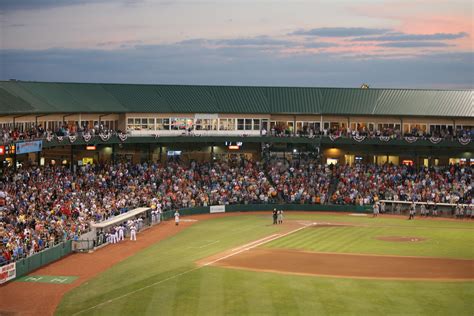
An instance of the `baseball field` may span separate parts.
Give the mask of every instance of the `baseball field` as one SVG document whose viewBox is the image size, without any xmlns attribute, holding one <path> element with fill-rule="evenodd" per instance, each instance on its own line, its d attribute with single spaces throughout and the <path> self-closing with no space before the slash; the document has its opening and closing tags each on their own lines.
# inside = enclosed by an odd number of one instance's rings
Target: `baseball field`
<svg viewBox="0 0 474 316">
<path fill-rule="evenodd" d="M 26 313 L 33 311 L 47 314 L 54 310 L 57 315 L 279 315 L 474 315 L 474 222 L 418 218 L 412 221 L 402 217 L 386 216 L 375 218 L 342 214 L 314 213 L 286 213 L 284 223 L 280 225 L 272 225 L 271 214 L 262 212 L 245 214 L 200 215 L 185 217 L 179 227 L 175 227 L 173 222 L 166 222 L 139 234 L 137 243 L 128 241 L 117 245 L 110 245 L 91 254 L 75 254 L 34 272 L 33 276 L 61 275 L 78 278 L 68 284 L 55 284 L 15 281 L 0 289 L 1 298 L 0 311 Z M 31 301 L 37 302 L 29 310 L 20 308 L 21 304 L 32 305 Z"/>
</svg>

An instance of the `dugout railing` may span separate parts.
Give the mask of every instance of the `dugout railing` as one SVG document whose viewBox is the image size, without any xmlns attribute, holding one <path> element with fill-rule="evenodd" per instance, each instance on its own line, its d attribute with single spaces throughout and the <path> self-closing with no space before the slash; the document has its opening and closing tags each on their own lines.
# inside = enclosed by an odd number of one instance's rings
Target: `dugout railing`
<svg viewBox="0 0 474 316">
<path fill-rule="evenodd" d="M 445 203 L 423 202 L 414 202 L 416 215 L 421 215 L 421 205 L 424 205 L 428 213 L 424 215 L 433 216 L 433 211 L 436 206 L 437 216 L 444 217 L 458 217 L 457 210 L 456 211 L 457 206 L 461 206 L 463 209 L 463 216 L 472 217 L 474 210 L 474 204 L 456 203 Z M 399 215 L 408 214 L 412 201 L 379 200 L 380 203 L 385 203 L 385 213 Z"/>
</svg>

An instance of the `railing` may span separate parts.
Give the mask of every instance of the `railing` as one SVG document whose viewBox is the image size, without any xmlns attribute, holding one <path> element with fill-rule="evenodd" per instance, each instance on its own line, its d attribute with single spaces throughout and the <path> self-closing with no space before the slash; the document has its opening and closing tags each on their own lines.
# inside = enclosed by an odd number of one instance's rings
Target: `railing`
<svg viewBox="0 0 474 316">
<path fill-rule="evenodd" d="M 130 130 L 125 133 L 110 130 L 103 133 L 99 133 L 91 134 L 82 132 L 78 132 L 67 136 L 58 136 L 54 133 L 45 133 L 39 136 L 27 137 L 16 139 L 9 139 L 6 141 L 0 137 L 0 144 L 8 144 L 25 141 L 36 140 L 44 140 L 49 141 L 58 139 L 58 137 L 67 138 L 71 137 L 79 139 L 87 138 L 96 140 L 105 138 L 100 135 L 105 135 L 109 137 L 118 136 L 125 138 L 129 136 L 134 137 L 174 137 L 181 136 L 185 137 L 214 136 L 243 137 L 247 136 L 254 137 L 262 137 L 262 142 L 267 137 L 296 138 L 329 138 L 333 141 L 340 139 L 351 139 L 360 142 L 367 140 L 379 140 L 382 142 L 389 142 L 393 140 L 404 140 L 410 144 L 419 140 L 427 140 L 434 144 L 444 141 L 459 142 L 464 145 L 468 144 L 471 140 L 471 136 L 468 134 L 464 136 L 454 135 L 447 135 L 443 137 L 427 134 L 423 135 L 399 134 L 387 134 L 359 133 L 333 132 L 323 133 L 321 130 L 314 133 L 303 133 L 299 131 L 297 133 L 289 132 L 291 133 L 257 130 L 194 130 L 190 131 L 182 130 Z"/>
<path fill-rule="evenodd" d="M 410 207 L 413 202 L 415 205 L 415 214 L 447 217 L 457 216 L 458 217 L 460 216 L 458 206 L 462 207 L 463 215 L 469 217 L 474 217 L 474 204 L 468 204 L 458 203 L 460 204 L 446 203 L 422 202 L 401 201 L 387 200 L 382 200 L 378 201 L 386 203 L 385 210 L 386 213 L 399 214 L 403 214 L 408 213 Z M 421 205 L 425 206 L 424 214 L 422 214 Z"/>
</svg>

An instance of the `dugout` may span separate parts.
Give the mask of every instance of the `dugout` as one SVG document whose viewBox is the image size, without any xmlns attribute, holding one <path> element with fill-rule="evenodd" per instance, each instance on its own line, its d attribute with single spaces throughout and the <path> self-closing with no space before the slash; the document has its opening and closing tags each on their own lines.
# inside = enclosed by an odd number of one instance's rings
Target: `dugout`
<svg viewBox="0 0 474 316">
<path fill-rule="evenodd" d="M 113 227 L 123 224 L 130 220 L 142 219 L 141 223 L 138 227 L 138 232 L 156 223 L 160 223 L 160 219 L 152 223 L 151 213 L 152 209 L 148 207 L 140 207 L 110 218 L 101 222 L 91 224 L 91 231 L 83 235 L 77 240 L 73 246 L 73 251 L 80 251 L 89 250 L 100 246 L 106 244 L 106 233 L 111 231 Z M 125 236 L 129 236 L 130 231 L 126 226 Z"/>
</svg>

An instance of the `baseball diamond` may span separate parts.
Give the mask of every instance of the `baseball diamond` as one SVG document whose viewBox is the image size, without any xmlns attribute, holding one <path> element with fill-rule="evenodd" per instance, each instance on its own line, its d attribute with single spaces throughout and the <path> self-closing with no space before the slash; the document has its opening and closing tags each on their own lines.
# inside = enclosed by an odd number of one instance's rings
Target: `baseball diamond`
<svg viewBox="0 0 474 316">
<path fill-rule="evenodd" d="M 136 241 L 126 241 L 116 246 L 104 247 L 91 253 L 77 253 L 34 271 L 29 277 L 60 276 L 77 278 L 70 284 L 52 284 L 14 281 L 0 287 L 2 313 L 76 315 L 129 313 L 148 314 L 217 314 L 305 314 L 314 313 L 337 314 L 353 313 L 358 314 L 398 314 L 410 311 L 415 314 L 431 313 L 469 315 L 474 312 L 472 304 L 474 285 L 474 253 L 472 249 L 474 227 L 471 222 L 429 218 L 417 221 L 407 221 L 404 216 L 388 215 L 374 219 L 370 217 L 354 217 L 347 213 L 286 212 L 284 225 L 272 225 L 271 212 L 247 212 L 212 214 L 190 215 L 176 227 L 173 221 L 166 221 L 140 233 Z M 405 236 L 407 232 L 425 241 L 414 243 L 388 243 L 371 237 L 380 235 Z M 302 294 L 312 298 L 301 301 L 298 297 Z"/>
</svg>

